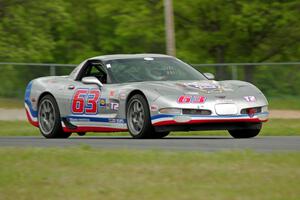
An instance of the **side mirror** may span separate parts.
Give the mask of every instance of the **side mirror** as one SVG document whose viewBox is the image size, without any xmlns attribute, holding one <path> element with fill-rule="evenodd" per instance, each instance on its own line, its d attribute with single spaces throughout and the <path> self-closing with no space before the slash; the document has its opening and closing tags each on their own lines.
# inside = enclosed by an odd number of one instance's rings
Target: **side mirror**
<svg viewBox="0 0 300 200">
<path fill-rule="evenodd" d="M 82 83 L 87 84 L 95 84 L 99 86 L 101 89 L 103 86 L 103 85 L 97 78 L 90 76 L 91 77 L 86 77 L 82 78 Z"/>
<path fill-rule="evenodd" d="M 204 73 L 204 76 L 209 80 L 214 80 L 215 78 L 215 76 L 211 73 Z"/>
</svg>

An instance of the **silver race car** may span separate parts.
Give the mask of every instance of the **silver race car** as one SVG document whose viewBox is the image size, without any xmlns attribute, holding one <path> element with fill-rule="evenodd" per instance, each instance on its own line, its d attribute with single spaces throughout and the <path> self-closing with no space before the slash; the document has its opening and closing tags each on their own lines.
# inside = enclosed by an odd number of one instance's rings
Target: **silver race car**
<svg viewBox="0 0 300 200">
<path fill-rule="evenodd" d="M 173 131 L 220 130 L 226 130 L 235 138 L 248 138 L 257 136 L 262 127 L 262 122 L 268 121 L 268 104 L 267 100 L 261 91 L 250 83 L 235 80 L 225 81 L 215 81 L 213 75 L 208 73 L 202 74 L 189 65 L 172 56 L 152 54 L 138 54 L 134 55 L 113 55 L 101 56 L 88 59 L 80 64 L 67 76 L 54 76 L 38 78 L 31 81 L 26 88 L 25 99 L 26 114 L 30 123 L 40 129 L 41 134 L 47 138 L 68 138 L 73 132 L 83 136 L 86 132 L 110 132 L 129 131 L 133 138 L 163 138 Z"/>
</svg>

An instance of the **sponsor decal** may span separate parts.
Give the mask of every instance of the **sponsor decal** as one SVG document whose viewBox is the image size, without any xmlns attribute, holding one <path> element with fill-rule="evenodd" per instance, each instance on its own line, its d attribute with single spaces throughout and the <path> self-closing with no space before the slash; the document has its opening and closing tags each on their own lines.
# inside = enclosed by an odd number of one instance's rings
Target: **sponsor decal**
<svg viewBox="0 0 300 200">
<path fill-rule="evenodd" d="M 256 100 L 255 96 L 244 96 L 244 99 L 248 102 L 256 102 Z"/>
<path fill-rule="evenodd" d="M 218 95 L 220 96 L 215 96 L 216 98 L 216 102 L 219 103 L 231 103 L 234 101 L 231 99 L 227 99 L 226 96 L 222 95 Z"/>
<path fill-rule="evenodd" d="M 199 87 L 198 83 L 194 82 L 196 83 L 185 83 L 184 85 L 188 87 L 199 88 Z"/>
<path fill-rule="evenodd" d="M 97 104 L 100 96 L 100 91 L 97 89 L 90 89 L 92 90 L 86 89 L 80 89 L 76 90 L 72 99 L 71 108 L 72 113 L 77 114 L 97 114 L 98 112 L 98 108 Z"/>
<path fill-rule="evenodd" d="M 218 89 L 219 87 L 219 86 L 213 83 L 203 83 L 193 82 L 191 83 L 186 83 L 185 86 L 191 87 L 203 90 L 211 90 Z"/>
<path fill-rule="evenodd" d="M 69 121 L 74 122 L 88 122 L 91 120 L 87 118 L 69 118 Z"/>
<path fill-rule="evenodd" d="M 111 123 L 125 123 L 125 120 L 124 119 L 114 118 L 113 119 L 109 119 L 108 122 Z"/>
<path fill-rule="evenodd" d="M 100 107 L 106 107 L 106 99 L 105 98 L 101 98 L 100 101 Z"/>
<path fill-rule="evenodd" d="M 154 112 L 158 111 L 158 106 L 156 105 L 151 105 L 150 108 L 150 110 Z"/>
<path fill-rule="evenodd" d="M 179 102 L 177 103 L 184 104 L 191 103 L 196 104 L 200 104 L 205 103 L 206 99 L 206 97 L 202 96 L 197 96 L 195 95 L 191 96 L 187 95 L 183 95 L 179 97 L 177 101 Z"/>
<path fill-rule="evenodd" d="M 110 98 L 111 97 L 115 96 L 115 91 L 113 90 L 112 89 L 109 93 Z"/>
<path fill-rule="evenodd" d="M 216 99 L 216 102 L 219 103 L 233 103 L 233 100 L 231 99 Z"/>
<path fill-rule="evenodd" d="M 119 110 L 119 103 L 110 103 L 110 109 L 113 110 Z"/>
<path fill-rule="evenodd" d="M 119 94 L 119 99 L 124 100 L 126 100 L 126 92 L 122 90 L 121 90 Z"/>
</svg>

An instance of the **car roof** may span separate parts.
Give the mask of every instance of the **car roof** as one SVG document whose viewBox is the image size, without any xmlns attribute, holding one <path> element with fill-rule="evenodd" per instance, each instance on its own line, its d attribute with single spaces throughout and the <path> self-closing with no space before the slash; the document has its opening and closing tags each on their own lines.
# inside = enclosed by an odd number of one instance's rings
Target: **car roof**
<svg viewBox="0 0 300 200">
<path fill-rule="evenodd" d="M 108 55 L 98 56 L 88 59 L 91 60 L 99 60 L 106 61 L 120 59 L 126 59 L 137 58 L 154 57 L 170 57 L 172 56 L 161 54 L 153 54 L 146 53 L 142 54 L 120 54 Z"/>
</svg>

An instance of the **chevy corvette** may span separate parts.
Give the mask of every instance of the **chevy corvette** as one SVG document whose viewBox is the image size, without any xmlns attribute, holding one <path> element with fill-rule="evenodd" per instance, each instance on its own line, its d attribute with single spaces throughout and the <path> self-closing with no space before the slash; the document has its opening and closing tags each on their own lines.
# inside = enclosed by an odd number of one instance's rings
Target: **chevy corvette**
<svg viewBox="0 0 300 200">
<path fill-rule="evenodd" d="M 25 106 L 27 117 L 30 123 L 38 128 L 43 136 L 47 138 L 68 138 L 73 132 L 83 136 L 87 132 L 115 132 L 128 131 L 133 138 L 162 138 L 166 136 L 172 131 L 226 130 L 235 138 L 250 138 L 258 135 L 262 127 L 262 123 L 268 121 L 268 101 L 262 92 L 256 87 L 249 83 L 235 80 L 221 81 L 215 81 L 213 74 L 200 72 L 177 58 L 165 55 L 154 54 L 112 55 L 95 57 L 85 60 L 80 64 L 67 76 L 55 76 L 43 77 L 32 80 L 27 86 L 25 94 Z"/>
</svg>

